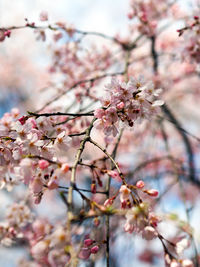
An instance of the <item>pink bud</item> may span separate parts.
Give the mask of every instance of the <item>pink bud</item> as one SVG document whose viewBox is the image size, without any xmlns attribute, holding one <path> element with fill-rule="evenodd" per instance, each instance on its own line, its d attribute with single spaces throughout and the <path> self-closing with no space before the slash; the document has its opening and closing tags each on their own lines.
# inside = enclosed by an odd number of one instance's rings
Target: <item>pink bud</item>
<svg viewBox="0 0 200 267">
<path fill-rule="evenodd" d="M 136 187 L 138 188 L 142 188 L 146 185 L 145 184 L 142 180 L 140 180 L 136 183 Z"/>
<path fill-rule="evenodd" d="M 119 102 L 121 103 L 117 104 L 117 109 L 123 109 L 125 105 L 124 102 Z"/>
<path fill-rule="evenodd" d="M 4 32 L 4 36 L 9 38 L 11 34 L 11 32 L 12 31 L 8 30 Z"/>
<path fill-rule="evenodd" d="M 153 197 L 157 197 L 159 194 L 159 192 L 158 191 L 154 189 L 149 189 L 151 190 L 146 191 L 148 195 L 149 195 Z"/>
<path fill-rule="evenodd" d="M 96 254 L 99 250 L 99 246 L 95 246 L 90 249 L 92 250 L 90 250 L 92 254 Z"/>
<path fill-rule="evenodd" d="M 83 247 L 80 251 L 79 255 L 77 256 L 81 259 L 86 260 L 90 257 L 91 251 L 89 248 L 85 247 Z"/>
<path fill-rule="evenodd" d="M 106 172 L 109 174 L 107 175 L 110 175 L 113 179 L 114 177 L 117 181 L 121 182 L 121 178 L 118 172 L 116 171 L 110 170 Z"/>
<path fill-rule="evenodd" d="M 46 160 L 39 160 L 38 164 L 40 169 L 44 170 L 45 169 L 49 166 L 49 162 Z"/>
<path fill-rule="evenodd" d="M 92 245 L 94 242 L 94 240 L 90 239 L 85 239 L 84 241 L 84 245 L 88 247 Z"/>
<path fill-rule="evenodd" d="M 24 125 L 27 119 L 27 117 L 23 116 L 17 120 L 22 124 L 20 125 Z"/>
</svg>

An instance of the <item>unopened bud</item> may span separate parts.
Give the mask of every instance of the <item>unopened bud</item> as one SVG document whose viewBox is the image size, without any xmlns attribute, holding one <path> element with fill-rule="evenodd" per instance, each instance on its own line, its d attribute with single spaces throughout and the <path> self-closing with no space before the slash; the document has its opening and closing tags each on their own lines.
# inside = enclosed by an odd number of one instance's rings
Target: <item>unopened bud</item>
<svg viewBox="0 0 200 267">
<path fill-rule="evenodd" d="M 88 247 L 92 245 L 94 242 L 94 240 L 90 239 L 85 239 L 84 241 L 84 245 Z"/>
<path fill-rule="evenodd" d="M 136 183 L 136 187 L 138 188 L 142 188 L 146 185 L 145 184 L 142 180 L 140 180 Z"/>
<path fill-rule="evenodd" d="M 96 254 L 99 250 L 99 246 L 95 246 L 90 249 L 92 250 L 90 250 L 92 254 Z"/>
<path fill-rule="evenodd" d="M 159 194 L 159 192 L 158 191 L 154 189 L 149 189 L 151 190 L 147 190 L 146 193 L 151 196 L 153 197 L 157 197 Z"/>
</svg>

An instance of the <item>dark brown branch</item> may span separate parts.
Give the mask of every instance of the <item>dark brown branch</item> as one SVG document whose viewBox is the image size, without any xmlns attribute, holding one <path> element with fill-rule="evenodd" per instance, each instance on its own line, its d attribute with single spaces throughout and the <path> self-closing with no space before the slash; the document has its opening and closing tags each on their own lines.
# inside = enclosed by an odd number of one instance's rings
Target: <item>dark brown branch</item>
<svg viewBox="0 0 200 267">
<path fill-rule="evenodd" d="M 91 193 L 91 190 L 87 189 L 78 188 L 75 186 L 74 185 L 74 190 L 77 191 L 81 191 Z M 96 191 L 96 193 L 101 194 L 107 194 L 107 192 L 105 191 Z M 62 186 L 58 186 L 58 188 L 63 189 L 69 190 L 68 189 L 70 188 L 68 187 Z M 68 193 L 64 191 L 63 191 L 63 193 Z"/>
<path fill-rule="evenodd" d="M 43 117 L 59 116 L 71 116 L 76 117 L 87 116 L 91 116 L 95 115 L 91 112 L 83 113 L 67 113 L 63 112 L 49 113 L 44 113 L 38 114 L 40 113 L 28 112 L 30 111 L 26 112 L 31 116 L 33 116 L 37 118 L 44 116 Z"/>
<path fill-rule="evenodd" d="M 188 138 L 186 133 L 183 131 L 181 130 L 183 129 L 180 122 L 178 121 L 176 117 L 167 105 L 166 103 L 161 107 L 163 112 L 166 116 L 174 125 L 178 132 L 182 138 L 185 148 L 188 160 L 189 172 L 189 179 L 194 182 L 195 180 L 196 182 L 195 171 L 194 156 L 191 143 L 190 142 L 189 138 Z M 159 73 L 158 72 L 158 63 L 159 65 L 158 59 L 158 55 L 155 48 L 156 40 L 155 36 L 152 36 L 151 39 L 151 53 L 153 60 L 153 69 L 155 74 Z"/>
<path fill-rule="evenodd" d="M 178 132 L 182 138 L 183 142 L 185 146 L 186 151 L 188 160 L 189 174 L 189 178 L 191 181 L 195 181 L 196 180 L 195 173 L 194 155 L 193 153 L 192 146 L 188 137 L 186 133 L 181 129 L 183 129 L 180 123 L 176 118 L 172 112 L 168 107 L 166 104 L 162 106 L 162 109 L 165 114 L 170 120 L 174 125 Z"/>
<path fill-rule="evenodd" d="M 59 99 L 67 93 L 81 84 L 85 83 L 92 82 L 108 77 L 116 76 L 119 75 L 123 75 L 124 73 L 124 71 L 120 71 L 122 72 L 106 73 L 99 76 L 96 76 L 92 78 L 79 81 L 75 83 L 66 91 L 64 91 L 48 102 L 41 108 L 37 111 L 35 112 L 37 113 L 39 112 L 51 104 Z"/>
</svg>

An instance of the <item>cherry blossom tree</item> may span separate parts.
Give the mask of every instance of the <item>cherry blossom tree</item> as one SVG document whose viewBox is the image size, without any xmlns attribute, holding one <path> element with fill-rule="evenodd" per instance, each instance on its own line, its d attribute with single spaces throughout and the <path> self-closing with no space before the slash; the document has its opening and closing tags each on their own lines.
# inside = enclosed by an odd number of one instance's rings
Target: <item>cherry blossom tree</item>
<svg viewBox="0 0 200 267">
<path fill-rule="evenodd" d="M 47 267 L 88 266 L 151 266 L 188 267 L 199 266 L 199 229 L 195 228 L 199 219 L 198 211 L 200 182 L 198 168 L 199 149 L 198 124 L 198 114 L 200 47 L 200 25 L 198 0 L 193 2 L 193 7 L 186 11 L 181 1 L 147 0 L 131 0 L 127 14 L 129 24 L 124 32 L 111 36 L 98 32 L 80 30 L 68 22 L 50 22 L 46 11 L 42 11 L 37 21 L 30 21 L 27 17 L 23 25 L 0 27 L 0 41 L 5 42 L 20 30 L 32 29 L 38 41 L 50 40 L 52 57 L 48 67 L 50 75 L 49 88 L 45 88 L 43 104 L 32 106 L 22 114 L 18 108 L 14 108 L 0 119 L 0 185 L 2 190 L 7 190 L 14 203 L 6 208 L 6 213 L 0 224 L 0 244 L 9 248 L 15 246 L 27 248 L 27 258 L 16 262 L 16 266 Z M 50 216 L 60 209 L 60 215 L 51 220 Z M 16 188 L 21 188 L 20 195 L 15 193 Z M 45 203 L 45 208 L 39 212 L 39 207 Z"/>
</svg>

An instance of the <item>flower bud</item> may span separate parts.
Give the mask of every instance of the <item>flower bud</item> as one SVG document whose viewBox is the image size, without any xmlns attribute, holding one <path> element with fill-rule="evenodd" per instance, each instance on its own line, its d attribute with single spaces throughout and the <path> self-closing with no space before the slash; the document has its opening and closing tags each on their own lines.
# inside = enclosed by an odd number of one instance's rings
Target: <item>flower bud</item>
<svg viewBox="0 0 200 267">
<path fill-rule="evenodd" d="M 136 183 L 136 187 L 138 188 L 142 188 L 146 185 L 145 184 L 142 180 L 140 180 Z"/>
<path fill-rule="evenodd" d="M 149 189 L 151 190 L 147 190 L 146 193 L 151 196 L 153 197 L 157 197 L 159 194 L 159 192 L 158 191 L 154 189 Z"/>
<path fill-rule="evenodd" d="M 111 170 L 107 171 L 108 175 L 120 182 L 121 182 L 121 178 L 118 172 L 116 171 Z"/>
<path fill-rule="evenodd" d="M 84 245 L 88 247 L 92 245 L 94 242 L 94 240 L 90 239 L 85 239 L 84 241 Z"/>
<path fill-rule="evenodd" d="M 117 104 L 117 109 L 123 109 L 125 105 L 124 102 L 121 102 Z"/>
<path fill-rule="evenodd" d="M 38 164 L 40 169 L 44 170 L 45 169 L 49 166 L 49 162 L 46 160 L 39 160 Z"/>
<path fill-rule="evenodd" d="M 20 125 L 24 125 L 27 119 L 27 117 L 26 116 L 22 116 L 22 117 L 17 120 L 22 124 Z"/>
<path fill-rule="evenodd" d="M 92 247 L 90 251 L 91 251 L 92 254 L 96 254 L 99 250 L 99 246 L 95 245 L 97 246 Z"/>
<path fill-rule="evenodd" d="M 8 30 L 4 32 L 4 36 L 9 38 L 11 34 L 11 32 L 12 31 Z"/>
</svg>

